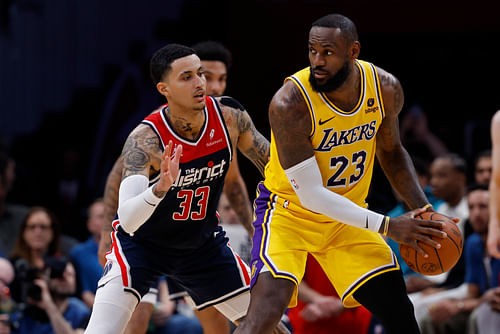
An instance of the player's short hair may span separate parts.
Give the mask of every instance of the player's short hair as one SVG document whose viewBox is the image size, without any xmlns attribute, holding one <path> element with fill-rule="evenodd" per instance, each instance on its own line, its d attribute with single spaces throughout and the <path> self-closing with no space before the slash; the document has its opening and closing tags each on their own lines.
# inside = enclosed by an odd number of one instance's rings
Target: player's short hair
<svg viewBox="0 0 500 334">
<path fill-rule="evenodd" d="M 313 22 L 311 27 L 316 27 L 339 28 L 347 43 L 350 44 L 358 40 L 358 36 L 357 29 L 354 23 L 348 18 L 340 14 L 330 14 L 320 18 Z"/>
<path fill-rule="evenodd" d="M 223 62 L 228 70 L 231 66 L 232 62 L 232 56 L 230 51 L 224 45 L 216 41 L 208 40 L 206 41 L 202 41 L 195 44 L 192 47 L 201 60 L 210 61 L 219 61 Z"/>
<path fill-rule="evenodd" d="M 152 57 L 150 63 L 150 75 L 155 85 L 162 80 L 163 76 L 167 74 L 172 69 L 171 65 L 173 61 L 196 53 L 194 49 L 183 45 L 173 43 L 165 46 L 155 52 Z"/>
</svg>

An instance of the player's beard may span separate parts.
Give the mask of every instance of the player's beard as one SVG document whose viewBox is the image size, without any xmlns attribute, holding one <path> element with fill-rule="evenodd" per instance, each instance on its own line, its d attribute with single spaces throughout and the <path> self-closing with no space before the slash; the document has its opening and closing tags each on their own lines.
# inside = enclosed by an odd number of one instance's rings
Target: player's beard
<svg viewBox="0 0 500 334">
<path fill-rule="evenodd" d="M 314 76 L 314 70 L 311 66 L 310 72 L 309 81 L 313 89 L 318 92 L 322 92 L 327 93 L 333 91 L 337 89 L 346 81 L 349 76 L 351 72 L 350 63 L 346 60 L 342 67 L 337 71 L 337 73 L 330 78 L 323 84 L 319 84 Z"/>
</svg>

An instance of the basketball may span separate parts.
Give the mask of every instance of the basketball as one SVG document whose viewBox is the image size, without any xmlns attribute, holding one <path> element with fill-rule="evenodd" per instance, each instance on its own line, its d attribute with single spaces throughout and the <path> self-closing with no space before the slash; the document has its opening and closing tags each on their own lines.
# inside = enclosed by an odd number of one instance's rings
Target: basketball
<svg viewBox="0 0 500 334">
<path fill-rule="evenodd" d="M 430 257 L 425 258 L 410 246 L 403 244 L 399 245 L 400 252 L 402 257 L 407 264 L 413 271 L 426 275 L 437 275 L 449 271 L 457 262 L 461 255 L 463 247 L 463 240 L 461 232 L 457 225 L 448 218 L 436 212 L 425 212 L 415 217 L 421 219 L 446 222 L 443 231 L 447 233 L 447 238 L 430 237 L 441 244 L 441 248 L 437 249 L 425 244 L 419 243 L 419 245 Z"/>
</svg>

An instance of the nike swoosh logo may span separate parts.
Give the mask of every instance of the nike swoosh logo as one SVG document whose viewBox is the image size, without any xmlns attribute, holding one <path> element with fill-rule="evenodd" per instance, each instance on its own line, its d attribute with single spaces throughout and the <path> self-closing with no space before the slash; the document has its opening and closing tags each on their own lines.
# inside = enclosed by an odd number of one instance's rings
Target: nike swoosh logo
<svg viewBox="0 0 500 334">
<path fill-rule="evenodd" d="M 367 230 L 369 228 L 368 223 L 368 219 L 366 216 L 365 227 Z"/>
<path fill-rule="evenodd" d="M 322 125 L 328 122 L 337 116 L 332 116 L 332 117 L 325 120 L 324 121 L 320 119 L 318 123 L 320 125 Z"/>
</svg>

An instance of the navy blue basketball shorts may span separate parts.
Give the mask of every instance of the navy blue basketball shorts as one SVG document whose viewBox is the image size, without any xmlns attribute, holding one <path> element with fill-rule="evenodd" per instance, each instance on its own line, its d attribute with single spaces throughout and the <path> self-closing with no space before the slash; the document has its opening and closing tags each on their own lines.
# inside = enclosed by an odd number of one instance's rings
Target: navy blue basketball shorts
<svg viewBox="0 0 500 334">
<path fill-rule="evenodd" d="M 106 255 L 107 261 L 102 277 L 97 286 L 104 285 L 113 278 L 120 276 L 123 284 L 124 290 L 132 293 L 140 300 L 157 282 L 160 276 L 167 277 L 167 283 L 172 282 L 173 287 L 179 291 L 186 291 L 193 301 L 198 310 L 224 302 L 249 290 L 250 278 L 249 268 L 227 244 L 228 240 L 222 228 L 218 225 L 217 232 L 198 249 L 182 251 L 176 250 L 174 255 L 166 250 L 162 252 L 137 241 L 131 236 L 120 229 L 112 233 L 112 250 Z"/>
</svg>

